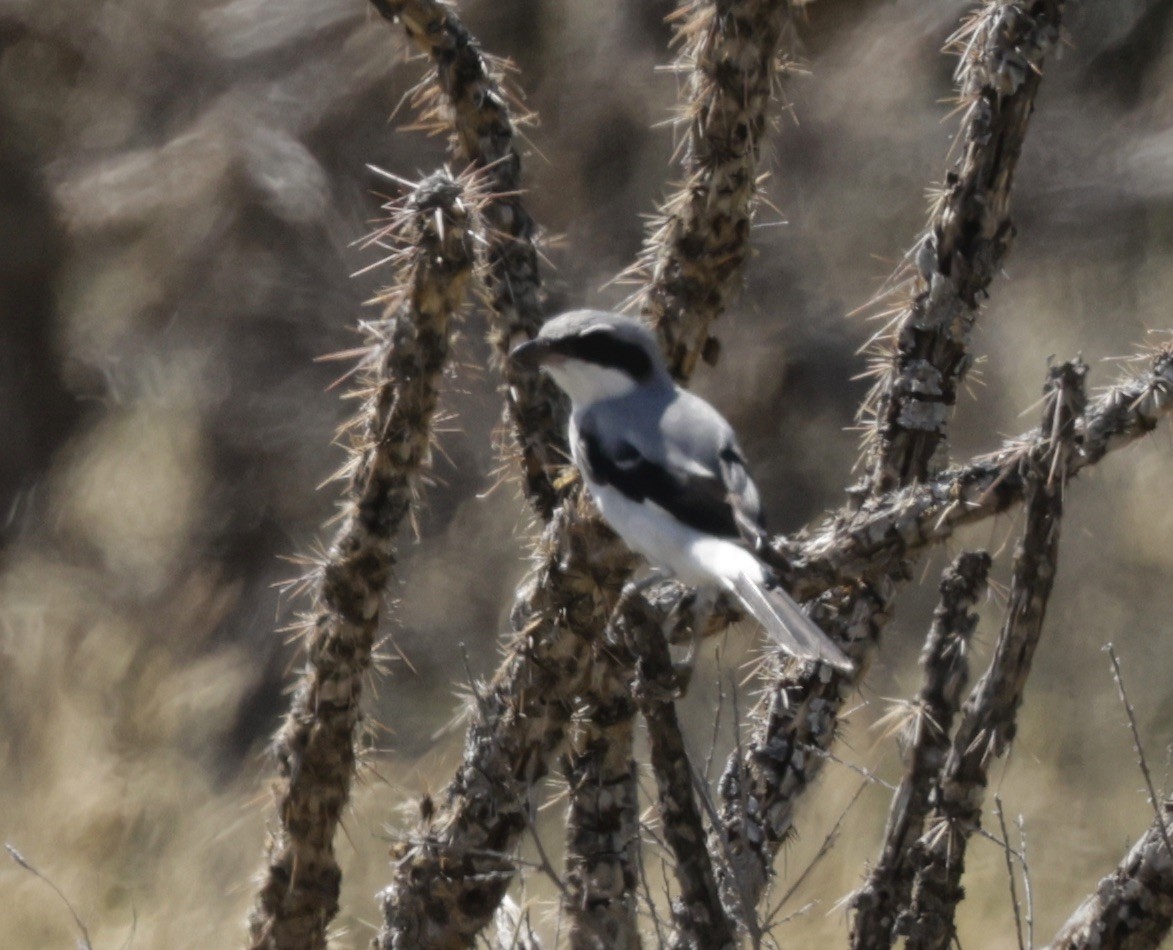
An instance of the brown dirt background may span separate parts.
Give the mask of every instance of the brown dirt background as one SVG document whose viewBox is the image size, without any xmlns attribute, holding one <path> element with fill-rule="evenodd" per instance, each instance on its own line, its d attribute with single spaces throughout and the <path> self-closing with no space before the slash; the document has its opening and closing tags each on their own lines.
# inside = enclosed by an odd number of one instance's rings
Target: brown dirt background
<svg viewBox="0 0 1173 950">
<path fill-rule="evenodd" d="M 404 61 L 402 39 L 356 0 L 0 1 L 0 833 L 71 897 L 99 947 L 239 946 L 267 818 L 265 745 L 280 717 L 296 651 L 278 631 L 292 610 L 274 585 L 297 572 L 284 558 L 312 549 L 334 507 L 334 487 L 315 489 L 342 461 L 331 435 L 349 409 L 329 387 L 340 369 L 315 357 L 355 345 L 354 324 L 386 275 L 347 276 L 376 259 L 355 244 L 379 213 L 369 161 L 410 177 L 443 161 L 443 142 L 409 131 L 410 109 L 389 120 L 422 68 Z M 720 326 L 723 360 L 695 382 L 738 426 L 777 528 L 793 528 L 840 502 L 858 447 L 852 414 L 865 388 L 858 348 L 874 327 L 848 314 L 870 298 L 923 223 L 926 188 L 942 178 L 951 134 L 951 60 L 938 53 L 965 6 L 937 0 L 822 0 L 807 7 L 799 35 L 806 72 L 786 85 L 790 107 L 768 139 L 766 195 L 744 295 Z M 982 362 L 956 412 L 954 454 L 960 459 L 1032 425 L 1047 358 L 1083 354 L 1101 385 L 1150 330 L 1169 326 L 1173 279 L 1173 68 L 1170 0 L 1105 0 L 1069 6 L 1069 43 L 1048 69 L 1015 188 L 1019 238 L 974 339 Z M 1152 819 L 1102 644 L 1116 642 L 1153 769 L 1161 777 L 1172 740 L 1173 448 L 1168 427 L 1085 475 L 1071 488 L 1058 583 L 1010 762 L 995 769 L 995 789 L 1027 828 L 1037 936 L 1042 942 Z M 384 725 L 339 845 L 345 877 L 337 947 L 365 947 L 379 916 L 372 895 L 386 880 L 386 841 L 421 790 L 439 790 L 458 756 L 462 730 L 450 727 L 465 669 L 488 674 L 533 527 L 514 488 L 495 484 L 491 431 L 499 414 L 479 313 L 467 316 L 446 407 L 453 412 L 415 542 L 406 539 L 387 629 L 415 669 L 395 661 L 374 689 L 370 713 Z M 516 0 L 465 4 L 465 21 L 491 51 L 512 58 L 539 125 L 527 131 L 529 206 L 550 236 L 549 308 L 618 304 L 625 291 L 603 285 L 636 255 L 644 222 L 670 181 L 676 79 L 666 72 L 669 4 Z M 850 762 L 898 775 L 893 741 L 871 726 L 894 697 L 910 696 L 939 569 L 957 546 L 926 561 L 921 588 L 908 590 L 837 752 Z M 881 834 L 888 793 L 871 785 L 842 823 L 839 841 L 787 906 L 814 904 L 777 932 L 788 946 L 842 946 L 847 915 L 836 903 L 857 884 Z M 75 939 L 67 913 L 47 886 L 6 860 L 0 867 L 0 947 L 63 948 Z M 965 947 L 1016 947 L 1001 851 L 981 840 L 972 845 L 960 934 Z M 749 630 L 706 648 L 686 705 L 692 744 L 703 755 L 720 705 L 717 767 L 733 735 L 716 683 L 744 679 L 754 651 Z M 800 812 L 800 835 L 779 863 L 790 878 L 806 866 L 859 784 L 858 775 L 832 763 Z M 1007 578 L 1014 523 L 1007 518 L 969 533 L 963 543 L 1003 549 L 997 576 Z M 547 809 L 542 833 L 555 849 L 562 817 Z M 979 636 L 986 652 L 999 617 L 992 601 Z"/>
</svg>

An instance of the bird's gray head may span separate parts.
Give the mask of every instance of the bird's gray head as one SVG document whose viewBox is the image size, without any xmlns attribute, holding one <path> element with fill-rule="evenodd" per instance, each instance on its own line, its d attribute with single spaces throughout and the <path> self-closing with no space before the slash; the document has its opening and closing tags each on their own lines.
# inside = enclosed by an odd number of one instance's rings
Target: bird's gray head
<svg viewBox="0 0 1173 950">
<path fill-rule="evenodd" d="M 623 396 L 641 387 L 671 387 L 672 383 L 663 361 L 655 336 L 646 324 L 633 318 L 605 311 L 579 310 L 563 314 L 545 323 L 537 337 L 514 348 L 509 357 L 519 365 L 544 369 L 567 394 L 576 408 L 583 408 L 601 400 Z"/>
</svg>

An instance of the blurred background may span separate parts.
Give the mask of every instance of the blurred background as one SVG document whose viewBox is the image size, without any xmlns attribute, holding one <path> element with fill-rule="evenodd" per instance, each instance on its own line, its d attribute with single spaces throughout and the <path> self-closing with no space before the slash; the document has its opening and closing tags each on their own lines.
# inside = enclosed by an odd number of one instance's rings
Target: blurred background
<svg viewBox="0 0 1173 950">
<path fill-rule="evenodd" d="M 266 743 L 278 724 L 297 654 L 280 630 L 296 607 L 275 586 L 300 570 L 288 560 L 321 540 L 339 486 L 318 487 L 343 459 L 331 438 L 351 406 L 328 388 L 343 370 L 314 358 L 356 345 L 355 324 L 388 274 L 351 276 L 376 258 L 356 244 L 381 214 L 370 162 L 411 178 L 444 162 L 444 141 L 404 129 L 414 118 L 402 101 L 425 68 L 361 0 L 0 1 L 0 835 L 69 895 L 99 948 L 239 946 L 268 813 Z M 695 380 L 739 428 L 776 529 L 793 529 L 840 503 L 857 455 L 862 344 L 875 326 L 851 314 L 873 295 L 924 224 L 926 189 L 943 178 L 952 133 L 951 59 L 939 51 L 968 5 L 938 0 L 820 0 L 802 8 L 797 43 L 805 70 L 785 85 L 788 106 L 767 141 L 765 195 L 744 295 L 719 326 L 723 359 Z M 1068 6 L 1068 41 L 1048 67 L 1014 191 L 1019 237 L 973 341 L 981 361 L 956 412 L 954 454 L 961 459 L 1033 425 L 1047 358 L 1084 354 L 1098 386 L 1122 372 L 1112 363 L 1173 322 L 1173 68 L 1170 0 L 1105 0 Z M 1152 819 L 1103 646 L 1115 641 L 1153 770 L 1162 777 L 1173 737 L 1173 656 L 1168 648 L 1173 601 L 1173 441 L 1168 427 L 1085 474 L 1070 490 L 1059 578 L 1010 762 L 996 766 L 993 790 L 1026 825 L 1037 938 L 1043 942 Z M 416 539 L 407 537 L 385 629 L 411 663 L 393 662 L 370 696 L 370 713 L 383 725 L 338 845 L 345 876 L 337 947 L 365 947 L 379 918 L 373 895 L 387 881 L 386 843 L 420 791 L 442 788 L 459 754 L 462 728 L 452 725 L 466 656 L 473 675 L 489 674 L 533 527 L 514 486 L 494 487 L 493 429 L 500 415 L 479 312 L 468 312 L 444 406 L 453 412 Z M 549 237 L 549 309 L 619 303 L 628 289 L 605 284 L 637 254 L 644 225 L 674 174 L 676 78 L 667 72 L 670 2 L 465 2 L 462 15 L 490 52 L 511 58 L 538 124 L 526 130 L 529 206 Z M 919 683 L 915 662 L 944 562 L 964 544 L 1001 551 L 996 575 L 1005 582 L 1016 525 L 1008 518 L 984 525 L 922 563 L 845 730 L 838 754 L 889 779 L 900 774 L 893 741 L 871 724 Z M 879 842 L 889 793 L 870 783 L 842 822 L 838 841 L 779 915 L 802 910 L 777 935 L 794 946 L 841 946 L 848 922 L 839 901 L 857 885 Z M 72 947 L 76 932 L 50 888 L 4 858 L 0 866 L 0 947 Z M 1017 947 L 1001 850 L 975 840 L 960 921 L 963 946 Z M 755 658 L 750 630 L 705 647 L 686 707 L 694 750 L 709 748 L 714 710 Z M 800 835 L 778 864 L 785 883 L 804 869 L 859 787 L 859 775 L 832 762 L 799 814 Z M 1001 616 L 996 594 L 983 610 L 980 653 L 987 653 Z M 715 772 L 732 738 L 727 711 L 716 741 Z M 542 828 L 553 850 L 563 821 L 554 807 Z"/>
</svg>

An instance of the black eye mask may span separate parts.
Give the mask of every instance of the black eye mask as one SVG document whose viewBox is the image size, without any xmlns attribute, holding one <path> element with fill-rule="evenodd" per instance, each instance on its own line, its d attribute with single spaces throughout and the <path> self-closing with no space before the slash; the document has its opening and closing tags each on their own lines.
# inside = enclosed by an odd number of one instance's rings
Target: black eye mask
<svg viewBox="0 0 1173 950">
<path fill-rule="evenodd" d="M 638 382 L 646 381 L 653 373 L 653 360 L 639 344 L 623 341 L 602 333 L 587 333 L 553 343 L 551 349 L 565 356 L 626 373 Z"/>
</svg>

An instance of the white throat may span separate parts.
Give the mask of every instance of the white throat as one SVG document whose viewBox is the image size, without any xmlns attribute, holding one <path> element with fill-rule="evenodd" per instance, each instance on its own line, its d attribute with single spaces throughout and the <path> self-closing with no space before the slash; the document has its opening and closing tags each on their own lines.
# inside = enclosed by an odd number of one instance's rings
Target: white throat
<svg viewBox="0 0 1173 950">
<path fill-rule="evenodd" d="M 639 385 L 631 376 L 624 372 L 571 358 L 547 364 L 546 369 L 557 385 L 566 392 L 575 408 L 581 410 L 599 401 L 625 396 L 633 392 Z"/>
</svg>

